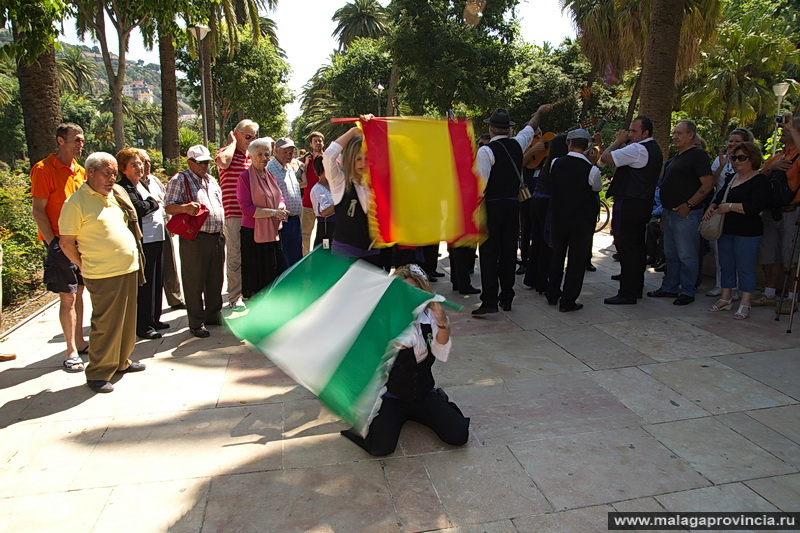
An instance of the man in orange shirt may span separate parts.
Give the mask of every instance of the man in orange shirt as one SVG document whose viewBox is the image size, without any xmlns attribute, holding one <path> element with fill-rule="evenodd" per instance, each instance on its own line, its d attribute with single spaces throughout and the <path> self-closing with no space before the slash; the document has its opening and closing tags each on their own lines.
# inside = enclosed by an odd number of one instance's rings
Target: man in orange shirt
<svg viewBox="0 0 800 533">
<path fill-rule="evenodd" d="M 766 280 L 764 292 L 755 296 L 750 303 L 754 306 L 773 306 L 777 303 L 776 290 L 781 272 L 781 265 L 791 269 L 797 262 L 800 249 L 800 241 L 796 244 L 792 258 L 792 243 L 797 231 L 796 223 L 800 209 L 800 159 L 798 155 L 798 146 L 800 146 L 800 117 L 786 116 L 780 139 L 784 146 L 783 151 L 767 160 L 761 170 L 764 175 L 769 176 L 776 171 L 784 171 L 787 175 L 787 181 L 790 188 L 798 191 L 791 204 L 782 208 L 779 222 L 774 219 L 772 210 L 767 209 L 761 214 L 764 225 L 764 233 L 759 250 L 758 263 L 763 266 Z M 789 293 L 788 297 L 783 300 L 781 314 L 790 314 L 793 294 Z"/>
<path fill-rule="evenodd" d="M 81 155 L 84 139 L 82 128 L 75 123 L 61 123 L 56 130 L 57 151 L 31 168 L 31 189 L 33 217 L 39 232 L 38 239 L 44 241 L 47 247 L 44 280 L 48 289 L 59 294 L 60 300 L 59 316 L 67 347 L 63 367 L 66 372 L 83 372 L 84 365 L 80 355 L 88 353 L 88 344 L 83 335 L 83 295 L 84 285 L 78 267 L 65 256 L 59 244 L 60 236 L 58 222 L 64 202 L 82 185 L 86 178 L 85 169 L 75 161 Z"/>
</svg>

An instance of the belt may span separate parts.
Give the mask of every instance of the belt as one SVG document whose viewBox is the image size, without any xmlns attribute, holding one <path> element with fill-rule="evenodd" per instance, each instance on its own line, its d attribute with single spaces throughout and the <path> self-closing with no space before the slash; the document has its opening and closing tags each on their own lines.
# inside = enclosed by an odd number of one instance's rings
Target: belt
<svg viewBox="0 0 800 533">
<path fill-rule="evenodd" d="M 299 218 L 300 215 L 289 215 L 288 218 L 291 219 L 295 218 Z"/>
<path fill-rule="evenodd" d="M 209 232 L 200 231 L 197 233 L 201 234 L 212 235 L 219 235 L 223 232 Z"/>
</svg>

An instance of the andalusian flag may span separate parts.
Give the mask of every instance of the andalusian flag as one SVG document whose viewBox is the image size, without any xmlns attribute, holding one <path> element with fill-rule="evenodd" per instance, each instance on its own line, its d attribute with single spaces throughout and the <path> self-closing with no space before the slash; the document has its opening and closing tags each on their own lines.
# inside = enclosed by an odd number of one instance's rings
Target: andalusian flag
<svg viewBox="0 0 800 533">
<path fill-rule="evenodd" d="M 370 229 L 379 244 L 392 243 L 414 246 L 428 245 L 444 241 L 465 244 L 477 244 L 485 238 L 479 200 L 479 183 L 475 165 L 475 147 L 471 124 L 465 121 L 450 121 L 416 118 L 389 117 L 372 119 L 361 124 L 364 134 L 369 167 L 369 185 L 373 192 L 373 204 L 370 209 Z"/>
<path fill-rule="evenodd" d="M 366 435 L 369 424 L 378 411 L 388 374 L 396 354 L 393 340 L 402 334 L 431 300 L 441 301 L 445 298 L 418 289 L 397 278 L 391 277 L 364 261 L 336 256 L 319 247 L 287 271 L 271 286 L 249 300 L 247 311 L 228 318 L 226 323 L 235 336 L 252 344 L 292 378 L 317 396 L 328 408 L 348 422 L 362 435 Z"/>
</svg>

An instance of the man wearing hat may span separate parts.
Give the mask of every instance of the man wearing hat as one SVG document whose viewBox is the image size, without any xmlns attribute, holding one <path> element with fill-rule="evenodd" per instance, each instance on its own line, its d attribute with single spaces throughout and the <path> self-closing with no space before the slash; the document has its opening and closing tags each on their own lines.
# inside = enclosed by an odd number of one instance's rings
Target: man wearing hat
<svg viewBox="0 0 800 533">
<path fill-rule="evenodd" d="M 165 199 L 166 211 L 169 215 L 185 214 L 196 216 L 202 204 L 210 211 L 195 240 L 179 238 L 179 247 L 181 263 L 181 275 L 190 331 L 195 337 L 204 338 L 210 335 L 205 325 L 217 325 L 221 324 L 222 292 L 225 260 L 224 213 L 222 202 L 222 192 L 216 180 L 208 171 L 211 159 L 209 151 L 204 145 L 194 145 L 187 151 L 188 169 L 180 172 L 171 178 L 166 187 Z"/>
<path fill-rule="evenodd" d="M 491 141 L 478 149 L 477 156 L 478 173 L 484 185 L 483 196 L 486 205 L 488 238 L 480 247 L 480 260 L 482 291 L 480 296 L 482 304 L 471 313 L 476 316 L 498 312 L 498 304 L 506 311 L 510 311 L 514 293 L 517 242 L 519 229 L 519 195 L 521 180 L 523 149 L 530 144 L 542 115 L 549 113 L 553 106 L 546 104 L 539 107 L 518 135 L 510 139 L 511 126 L 515 125 L 506 109 L 499 108 L 484 122 L 488 124 Z"/>
<path fill-rule="evenodd" d="M 545 296 L 551 305 L 559 304 L 559 312 L 569 312 L 579 310 L 584 306 L 576 301 L 581 292 L 586 266 L 586 258 L 590 255 L 597 212 L 596 192 L 602 189 L 601 171 L 590 162 L 585 153 L 589 146 L 590 135 L 587 130 L 580 128 L 568 132 L 567 137 L 568 155 L 555 160 L 550 171 L 550 190 L 552 197 L 551 203 L 553 216 L 552 227 L 553 251 Z M 564 270 L 564 261 L 568 258 L 566 276 Z"/>
<path fill-rule="evenodd" d="M 303 257 L 302 242 L 302 230 L 300 217 L 302 213 L 302 194 L 298 177 L 290 165 L 292 161 L 295 149 L 295 145 L 292 139 L 287 137 L 277 139 L 275 146 L 275 157 L 267 164 L 267 170 L 276 177 L 278 185 L 282 192 L 286 208 L 289 212 L 288 220 L 284 222 L 280 232 L 281 244 L 286 262 L 287 268 L 299 261 Z"/>
</svg>

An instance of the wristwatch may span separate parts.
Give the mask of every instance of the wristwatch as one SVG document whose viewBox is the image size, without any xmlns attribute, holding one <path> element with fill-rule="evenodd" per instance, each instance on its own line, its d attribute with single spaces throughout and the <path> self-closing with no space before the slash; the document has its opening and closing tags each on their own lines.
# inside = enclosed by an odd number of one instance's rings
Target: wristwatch
<svg viewBox="0 0 800 533">
<path fill-rule="evenodd" d="M 694 205 L 692 204 L 688 201 L 685 202 L 687 206 L 688 206 L 690 210 L 693 209 Z"/>
</svg>

